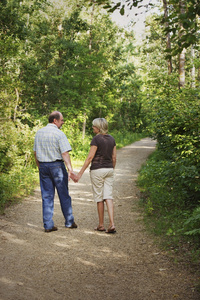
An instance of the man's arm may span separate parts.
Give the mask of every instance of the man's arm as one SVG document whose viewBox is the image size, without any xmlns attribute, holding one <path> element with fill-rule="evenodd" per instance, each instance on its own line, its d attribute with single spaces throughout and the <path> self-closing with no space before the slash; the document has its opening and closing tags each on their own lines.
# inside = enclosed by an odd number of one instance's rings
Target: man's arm
<svg viewBox="0 0 200 300">
<path fill-rule="evenodd" d="M 69 179 L 72 178 L 73 182 L 74 181 L 76 180 L 76 176 L 73 172 L 73 170 L 72 166 L 69 152 L 66 152 L 62 153 L 62 156 L 68 171 Z"/>
<path fill-rule="evenodd" d="M 39 161 L 37 160 L 36 151 L 34 151 L 35 160 L 38 167 L 39 169 Z"/>
</svg>

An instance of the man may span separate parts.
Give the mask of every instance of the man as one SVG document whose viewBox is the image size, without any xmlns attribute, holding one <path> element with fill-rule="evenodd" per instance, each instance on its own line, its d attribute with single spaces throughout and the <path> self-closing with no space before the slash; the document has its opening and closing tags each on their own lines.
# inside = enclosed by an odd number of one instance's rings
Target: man
<svg viewBox="0 0 200 300">
<path fill-rule="evenodd" d="M 73 172 L 69 153 L 72 149 L 65 134 L 60 129 L 64 122 L 62 114 L 57 111 L 53 111 L 49 117 L 49 124 L 45 127 L 39 130 L 36 134 L 33 148 L 35 156 L 36 163 L 39 169 L 41 193 L 42 197 L 43 217 L 43 221 L 45 232 L 57 231 L 57 227 L 54 226 L 53 217 L 54 205 L 55 187 L 56 187 L 58 194 L 63 215 L 65 219 L 65 227 L 73 229 L 77 228 L 72 211 L 71 198 L 68 191 L 68 179 L 76 180 L 76 176 Z M 68 170 L 67 174 L 66 166 Z"/>
</svg>

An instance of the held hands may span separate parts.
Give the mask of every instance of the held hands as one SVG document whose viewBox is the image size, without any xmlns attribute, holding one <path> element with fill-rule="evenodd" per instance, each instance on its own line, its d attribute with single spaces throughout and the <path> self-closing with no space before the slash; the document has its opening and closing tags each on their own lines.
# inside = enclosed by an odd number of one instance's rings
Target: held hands
<svg viewBox="0 0 200 300">
<path fill-rule="evenodd" d="M 71 172 L 69 178 L 71 178 L 76 184 L 78 182 L 81 177 L 79 174 L 75 174 L 74 172 Z"/>
<path fill-rule="evenodd" d="M 73 180 L 74 182 L 78 182 L 77 177 L 77 175 L 73 172 L 71 172 L 69 178 Z"/>
</svg>

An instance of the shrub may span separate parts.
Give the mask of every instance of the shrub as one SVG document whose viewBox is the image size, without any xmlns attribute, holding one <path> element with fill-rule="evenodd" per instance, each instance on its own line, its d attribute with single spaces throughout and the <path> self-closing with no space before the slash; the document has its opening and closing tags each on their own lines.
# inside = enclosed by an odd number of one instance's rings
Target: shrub
<svg viewBox="0 0 200 300">
<path fill-rule="evenodd" d="M 198 236 L 200 239 L 200 206 L 198 206 L 193 212 L 191 217 L 186 220 L 184 224 L 185 227 L 184 230 L 185 235 L 196 236 Z"/>
<path fill-rule="evenodd" d="M 185 89 L 180 91 L 166 91 L 166 93 L 161 94 L 159 99 L 150 100 L 152 105 L 151 110 L 152 123 L 150 128 L 151 134 L 157 141 L 157 149 L 142 168 L 138 178 L 138 184 L 144 196 L 143 204 L 147 215 L 152 216 L 152 220 L 155 222 L 154 227 L 156 231 L 161 227 L 165 236 L 175 238 L 180 241 L 185 235 L 191 241 L 200 233 L 199 212 L 200 188 L 199 182 L 200 174 L 200 115 L 199 106 L 200 102 L 198 90 L 189 90 Z M 194 241 L 199 243 L 198 238 Z"/>
</svg>

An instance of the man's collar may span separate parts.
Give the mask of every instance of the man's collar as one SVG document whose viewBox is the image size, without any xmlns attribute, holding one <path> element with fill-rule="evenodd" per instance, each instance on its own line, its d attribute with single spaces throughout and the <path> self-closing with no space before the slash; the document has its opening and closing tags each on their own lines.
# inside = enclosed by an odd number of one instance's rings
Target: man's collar
<svg viewBox="0 0 200 300">
<path fill-rule="evenodd" d="M 47 126 L 52 126 L 58 129 L 58 128 L 55 124 L 51 123 L 48 123 Z"/>
</svg>

